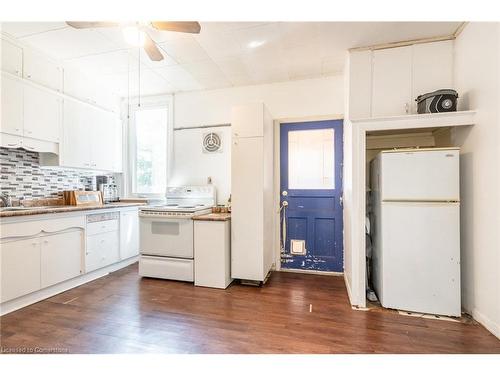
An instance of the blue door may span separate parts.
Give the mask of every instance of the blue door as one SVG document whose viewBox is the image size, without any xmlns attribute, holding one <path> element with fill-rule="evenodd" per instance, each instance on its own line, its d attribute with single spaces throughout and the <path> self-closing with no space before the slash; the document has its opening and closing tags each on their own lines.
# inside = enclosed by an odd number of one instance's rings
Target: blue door
<svg viewBox="0 0 500 375">
<path fill-rule="evenodd" d="M 301 122 L 281 124 L 280 133 L 280 180 L 281 226 L 280 230 L 281 242 L 281 267 L 287 269 L 343 272 L 343 229 L 342 196 L 343 138 L 343 120 L 329 120 L 327 121 Z"/>
</svg>

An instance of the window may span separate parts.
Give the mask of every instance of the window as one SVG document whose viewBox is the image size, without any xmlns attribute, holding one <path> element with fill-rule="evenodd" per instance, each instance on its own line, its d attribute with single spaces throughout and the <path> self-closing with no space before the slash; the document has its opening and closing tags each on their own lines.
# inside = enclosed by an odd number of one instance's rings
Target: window
<svg viewBox="0 0 500 375">
<path fill-rule="evenodd" d="M 315 130 L 306 130 L 290 131 L 288 134 L 288 165 L 289 189 L 335 189 L 334 172 L 334 129 L 317 129 Z"/>
<path fill-rule="evenodd" d="M 168 108 L 167 106 L 138 109 L 134 112 L 131 136 L 133 141 L 131 142 L 132 150 L 132 192 L 137 195 L 156 195 L 165 193 L 167 184 L 167 170 L 168 154 L 167 149 L 168 119 Z"/>
</svg>

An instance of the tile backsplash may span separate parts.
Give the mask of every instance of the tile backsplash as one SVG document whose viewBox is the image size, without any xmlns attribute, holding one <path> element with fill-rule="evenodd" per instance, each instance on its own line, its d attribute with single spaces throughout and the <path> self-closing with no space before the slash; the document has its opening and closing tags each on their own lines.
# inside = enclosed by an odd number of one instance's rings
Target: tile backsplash
<svg viewBox="0 0 500 375">
<path fill-rule="evenodd" d="M 68 169 L 40 167 L 39 162 L 39 154 L 21 149 L 13 149 L 0 147 L 0 191 L 8 193 L 13 199 L 32 199 L 62 197 L 62 191 L 67 190 L 84 190 L 90 186 L 90 177 L 96 174 L 93 172 L 81 171 Z"/>
</svg>

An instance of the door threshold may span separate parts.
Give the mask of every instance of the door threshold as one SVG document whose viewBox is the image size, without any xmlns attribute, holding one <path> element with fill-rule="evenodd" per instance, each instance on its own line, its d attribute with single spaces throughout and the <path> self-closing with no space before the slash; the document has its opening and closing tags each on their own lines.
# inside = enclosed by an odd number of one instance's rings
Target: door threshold
<svg viewBox="0 0 500 375">
<path fill-rule="evenodd" d="M 323 275 L 330 276 L 342 276 L 345 274 L 342 272 L 327 271 L 311 270 L 292 269 L 288 269 L 281 268 L 281 269 L 276 271 L 281 272 L 297 273 L 306 274 Z"/>
</svg>

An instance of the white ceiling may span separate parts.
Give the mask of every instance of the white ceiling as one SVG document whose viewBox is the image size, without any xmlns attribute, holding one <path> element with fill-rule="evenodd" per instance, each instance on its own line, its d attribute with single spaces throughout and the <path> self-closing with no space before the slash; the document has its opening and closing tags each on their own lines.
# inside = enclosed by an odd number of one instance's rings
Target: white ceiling
<svg viewBox="0 0 500 375">
<path fill-rule="evenodd" d="M 151 62 L 145 54 L 125 43 L 120 28 L 74 29 L 62 22 L 28 23 L 1 23 L 2 31 L 19 40 L 92 75 L 121 95 L 137 94 L 138 81 L 143 95 L 285 81 L 334 75 L 342 72 L 346 50 L 350 48 L 414 39 L 448 35 L 452 34 L 461 23 L 455 22 L 254 22 L 201 22 L 201 33 L 197 35 L 151 30 L 150 35 L 159 45 L 165 57 L 161 62 Z"/>
</svg>

